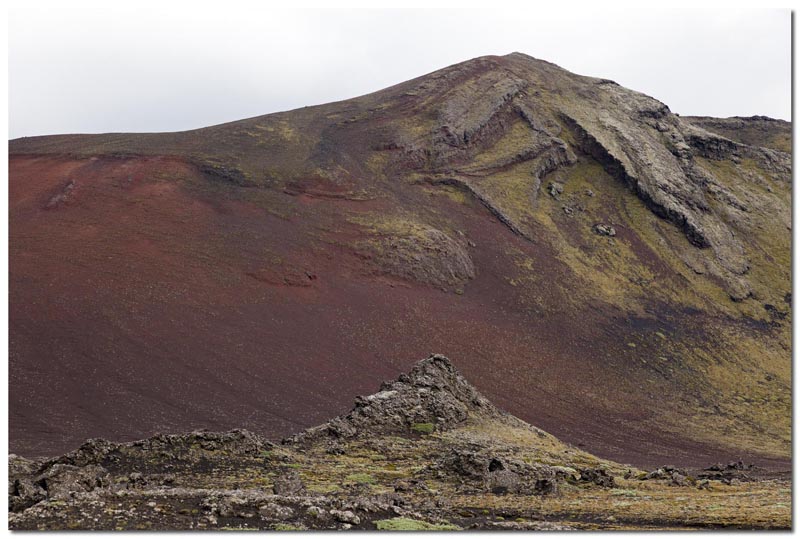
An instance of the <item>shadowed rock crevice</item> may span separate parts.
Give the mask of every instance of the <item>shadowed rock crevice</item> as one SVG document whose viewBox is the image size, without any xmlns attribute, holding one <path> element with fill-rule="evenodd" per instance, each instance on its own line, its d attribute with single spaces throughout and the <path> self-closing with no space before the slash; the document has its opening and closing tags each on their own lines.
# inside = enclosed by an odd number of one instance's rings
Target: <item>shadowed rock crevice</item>
<svg viewBox="0 0 800 539">
<path fill-rule="evenodd" d="M 731 298 L 738 300 L 748 297 L 751 293 L 750 283 L 744 276 L 750 270 L 750 264 L 741 241 L 733 231 L 732 225 L 710 206 L 706 194 L 710 195 L 727 207 L 745 209 L 733 193 L 716 181 L 714 177 L 694 163 L 692 152 L 681 134 L 679 120 L 675 117 L 666 118 L 663 113 L 648 116 L 670 121 L 669 125 L 659 122 L 656 131 L 671 131 L 673 142 L 669 145 L 671 153 L 659 158 L 659 152 L 643 151 L 632 156 L 623 146 L 624 157 L 615 155 L 598 137 L 616 137 L 612 134 L 592 134 L 575 119 L 565 114 L 561 116 L 583 152 L 602 165 L 610 175 L 626 185 L 654 214 L 673 223 L 681 229 L 690 243 L 697 248 L 711 251 L 713 257 L 707 258 L 706 266 L 710 273 L 722 281 Z M 699 255 L 680 248 L 683 257 L 690 259 Z M 652 144 L 643 133 L 642 149 Z"/>
<path fill-rule="evenodd" d="M 593 136 L 589 133 L 576 121 L 565 114 L 563 118 L 568 127 L 572 130 L 581 150 L 599 162 L 610 175 L 627 185 L 647 206 L 655 214 L 674 223 L 684 231 L 689 241 L 698 248 L 706 248 L 712 245 L 703 232 L 691 219 L 686 213 L 657 202 L 647 188 L 635 178 L 629 175 L 624 165 L 615 157 Z M 686 201 L 688 203 L 696 206 L 696 202 Z M 706 209 L 704 204 L 701 209 Z"/>
</svg>

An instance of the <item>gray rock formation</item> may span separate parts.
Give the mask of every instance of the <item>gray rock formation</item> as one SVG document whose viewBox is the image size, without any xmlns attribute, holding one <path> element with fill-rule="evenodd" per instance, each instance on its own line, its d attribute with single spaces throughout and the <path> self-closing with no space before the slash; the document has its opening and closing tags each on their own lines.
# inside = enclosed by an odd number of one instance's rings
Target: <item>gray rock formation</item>
<svg viewBox="0 0 800 539">
<path fill-rule="evenodd" d="M 358 397 L 352 410 L 347 414 L 337 417 L 325 424 L 310 429 L 285 441 L 289 443 L 301 443 L 324 438 L 334 440 L 381 434 L 422 435 L 451 428 L 467 421 L 473 414 L 487 417 L 504 415 L 472 386 L 455 368 L 445 356 L 434 354 L 415 365 L 407 374 L 402 374 L 396 381 L 383 383 L 379 392 L 365 397 Z"/>
<path fill-rule="evenodd" d="M 496 454 L 486 448 L 478 447 L 456 447 L 434 464 L 433 468 L 441 471 L 446 475 L 459 477 L 474 489 L 480 492 L 490 492 L 497 495 L 510 494 L 543 495 L 558 495 L 558 484 L 561 478 L 554 467 L 549 466 L 528 464 L 510 456 Z"/>
<path fill-rule="evenodd" d="M 576 75 L 549 63 L 516 53 L 501 58 L 488 57 L 452 66 L 426 78 L 423 86 L 413 89 L 411 95 L 438 95 L 440 105 L 430 114 L 436 118 L 428 132 L 413 141 L 405 134 L 391 143 L 391 148 L 402 148 L 404 166 L 426 174 L 430 182 L 458 185 L 473 195 L 514 232 L 532 238 L 517 201 L 509 200 L 505 176 L 510 167 L 522 166 L 530 175 L 527 197 L 531 208 L 535 205 L 543 178 L 558 171 L 566 171 L 577 162 L 576 151 L 600 162 L 608 173 L 630 188 L 652 212 L 678 226 L 689 240 L 682 253 L 690 266 L 697 257 L 693 250 L 708 250 L 712 255 L 704 258 L 705 271 L 723 280 L 733 299 L 742 299 L 750 294 L 746 276 L 750 267 L 742 242 L 730 225 L 749 209 L 724 183 L 696 163 L 696 158 L 738 161 L 751 158 L 782 181 L 791 181 L 791 157 L 785 152 L 740 143 L 702 128 L 716 124 L 697 120 L 685 122 L 660 101 L 605 80 Z M 547 188 L 550 196 L 558 197 L 563 189 L 561 181 L 550 181 Z"/>
</svg>

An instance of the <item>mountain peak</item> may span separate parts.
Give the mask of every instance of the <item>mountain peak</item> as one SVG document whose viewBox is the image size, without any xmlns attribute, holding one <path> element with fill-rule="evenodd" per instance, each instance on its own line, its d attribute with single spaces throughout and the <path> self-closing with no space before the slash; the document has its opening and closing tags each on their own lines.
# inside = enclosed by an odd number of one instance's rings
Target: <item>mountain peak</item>
<svg viewBox="0 0 800 539">
<path fill-rule="evenodd" d="M 523 61 L 527 62 L 531 64 L 543 64 L 557 67 L 560 69 L 564 69 L 554 63 L 541 59 L 519 51 L 515 51 L 510 53 L 503 56 L 503 58 L 514 60 Z"/>
</svg>

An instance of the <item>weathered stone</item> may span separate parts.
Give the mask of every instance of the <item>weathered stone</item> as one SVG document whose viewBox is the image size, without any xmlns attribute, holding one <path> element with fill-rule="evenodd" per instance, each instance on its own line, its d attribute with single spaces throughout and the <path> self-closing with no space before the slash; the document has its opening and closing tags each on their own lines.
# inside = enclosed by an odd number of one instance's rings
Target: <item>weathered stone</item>
<svg viewBox="0 0 800 539">
<path fill-rule="evenodd" d="M 690 482 L 687 476 L 677 472 L 672 472 L 670 480 L 670 484 L 674 486 L 689 486 Z"/>
<path fill-rule="evenodd" d="M 277 495 L 286 496 L 290 496 L 302 494 L 305 490 L 305 486 L 302 481 L 299 474 L 295 470 L 290 470 L 285 472 L 281 475 L 275 478 L 273 486 L 273 492 Z"/>
<path fill-rule="evenodd" d="M 330 511 L 331 516 L 339 522 L 354 525 L 360 524 L 361 520 L 356 514 L 348 510 L 342 511 L 334 509 Z"/>
<path fill-rule="evenodd" d="M 616 236 L 616 231 L 614 227 L 610 225 L 600 224 L 596 224 L 593 228 L 594 232 L 599 235 L 607 236 L 612 237 Z"/>
<path fill-rule="evenodd" d="M 273 521 L 288 521 L 294 517 L 294 512 L 292 508 L 275 503 L 268 503 L 268 504 L 261 506 L 258 511 L 262 518 Z"/>
<path fill-rule="evenodd" d="M 552 198 L 558 198 L 560 194 L 562 194 L 564 189 L 564 185 L 560 183 L 556 182 L 550 182 L 548 185 L 548 192 Z"/>
<path fill-rule="evenodd" d="M 314 519 L 322 521 L 327 520 L 330 516 L 329 512 L 324 509 L 317 506 L 312 505 L 306 509 L 306 514 Z"/>
<path fill-rule="evenodd" d="M 9 511 L 20 511 L 37 503 L 47 498 L 47 491 L 39 485 L 35 483 L 31 478 L 24 477 L 8 481 L 10 482 L 9 494 Z"/>
<path fill-rule="evenodd" d="M 589 482 L 605 488 L 613 488 L 615 484 L 614 477 L 609 474 L 607 470 L 600 468 L 586 468 L 580 470 L 580 475 L 579 480 L 583 482 Z"/>
<path fill-rule="evenodd" d="M 97 488 L 102 488 L 108 486 L 108 473 L 106 469 L 98 465 L 75 466 L 63 464 L 55 464 L 49 468 L 38 477 L 36 482 L 46 490 L 48 499 L 61 500 L 69 499 L 76 493 L 89 492 Z"/>
<path fill-rule="evenodd" d="M 449 454 L 442 457 L 437 466 L 444 472 L 444 476 L 468 482 L 478 490 L 495 494 L 554 494 L 558 492 L 557 484 L 560 479 L 551 466 L 534 466 L 509 458 L 493 456 L 484 448 L 454 448 Z"/>
<path fill-rule="evenodd" d="M 464 239 L 455 239 L 441 230 L 422 223 L 414 223 L 379 231 L 375 238 L 359 243 L 358 250 L 370 258 L 378 273 L 390 275 L 422 283 L 443 287 L 462 285 L 476 276 L 475 267 Z"/>
</svg>

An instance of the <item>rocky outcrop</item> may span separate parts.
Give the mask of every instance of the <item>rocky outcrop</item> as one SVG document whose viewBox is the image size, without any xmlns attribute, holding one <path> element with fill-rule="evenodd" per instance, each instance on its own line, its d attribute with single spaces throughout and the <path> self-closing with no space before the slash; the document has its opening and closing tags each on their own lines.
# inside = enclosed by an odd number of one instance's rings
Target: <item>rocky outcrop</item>
<svg viewBox="0 0 800 539">
<path fill-rule="evenodd" d="M 608 173 L 629 187 L 652 212 L 683 230 L 690 245 L 683 249 L 682 259 L 705 258 L 706 271 L 723 281 L 732 298 L 741 300 L 751 294 L 747 278 L 750 264 L 742 241 L 732 226 L 737 213 L 748 209 L 728 187 L 695 162 L 696 157 L 719 160 L 754 159 L 761 167 L 788 181 L 790 174 L 790 158 L 779 151 L 743 144 L 701 128 L 709 123 L 684 121 L 661 102 L 607 80 L 575 75 L 549 63 L 516 53 L 502 58 L 488 57 L 450 67 L 431 75 L 409 93 L 422 103 L 424 115 L 435 119 L 427 131 L 414 138 L 401 129 L 389 145 L 398 161 L 390 168 L 401 176 L 409 170 L 424 174 L 428 183 L 457 185 L 473 195 L 513 232 L 533 240 L 524 206 L 534 209 L 544 176 L 560 170 L 566 171 L 577 162 L 576 152 L 601 163 Z M 514 193 L 505 187 L 506 174 L 512 166 L 517 176 Z M 519 174 L 529 174 L 525 195 L 519 194 Z M 690 246 L 704 254 L 690 253 Z M 426 102 L 422 96 L 433 96 L 437 97 Z"/>
<path fill-rule="evenodd" d="M 444 455 L 432 466 L 432 470 L 445 477 L 453 475 L 475 490 L 481 492 L 490 492 L 496 495 L 511 494 L 536 495 L 556 495 L 559 491 L 559 481 L 563 479 L 554 467 L 542 465 L 533 465 L 508 456 L 494 454 L 489 448 L 475 447 L 457 447 Z"/>
<path fill-rule="evenodd" d="M 435 354 L 417 363 L 407 374 L 400 375 L 396 381 L 383 383 L 378 393 L 363 397 L 358 397 L 352 410 L 347 414 L 337 417 L 325 424 L 308 430 L 294 437 L 287 439 L 286 443 L 305 443 L 323 438 L 331 440 L 373 436 L 377 434 L 396 434 L 410 436 L 417 436 L 450 429 L 462 424 L 472 417 L 497 417 L 503 414 L 473 387 L 455 368 L 446 356 Z"/>
<path fill-rule="evenodd" d="M 79 449 L 43 463 L 42 470 L 54 465 L 83 466 L 101 464 L 111 467 L 119 466 L 122 460 L 131 460 L 142 459 L 155 452 L 179 460 L 184 457 L 191 458 L 192 453 L 225 451 L 226 453 L 246 456 L 256 455 L 274 445 L 262 437 L 243 429 L 220 433 L 201 430 L 185 434 L 160 434 L 146 439 L 124 443 L 117 443 L 99 438 L 87 440 Z"/>
<path fill-rule="evenodd" d="M 640 118 L 660 118 L 652 128 L 647 121 L 634 122 L 631 118 L 618 119 L 605 116 L 594 119 L 564 117 L 574 131 L 582 150 L 601 163 L 609 174 L 628 185 L 655 214 L 674 223 L 682 229 L 690 243 L 698 248 L 710 248 L 714 254 L 714 259 L 721 269 L 719 274 L 732 280 L 748 272 L 749 264 L 741 243 L 727 223 L 712 208 L 707 199 L 708 174 L 694 164 L 692 147 L 684 137 L 678 120 L 664 107 L 651 106 L 637 111 Z M 663 139 L 668 137 L 669 142 L 665 144 Z M 642 105 L 643 98 L 636 102 Z"/>
<path fill-rule="evenodd" d="M 170 485 L 174 480 L 173 473 L 150 474 L 148 481 L 143 478 L 142 472 L 152 472 L 154 468 L 168 469 L 172 472 L 188 472 L 206 467 L 209 455 L 249 458 L 257 457 L 274 445 L 260 437 L 243 429 L 222 433 L 200 431 L 179 435 L 158 435 L 148 439 L 125 443 L 117 443 L 102 439 L 90 439 L 76 450 L 55 458 L 38 462 L 11 455 L 9 459 L 9 508 L 13 511 L 21 510 L 44 500 L 64 500 L 99 489 Z M 122 473 L 114 483 L 109 476 Z M 169 466 L 162 466 L 165 461 L 169 462 Z"/>
<path fill-rule="evenodd" d="M 682 116 L 681 120 L 744 145 L 755 147 L 763 147 L 785 153 L 791 153 L 792 137 L 792 127 L 790 122 L 762 116 L 722 118 L 691 116 Z"/>
<path fill-rule="evenodd" d="M 607 470 L 599 468 L 586 468 L 581 470 L 580 469 L 580 474 L 578 481 L 590 483 L 607 488 L 613 488 L 615 485 L 615 481 L 613 475 L 609 474 Z"/>
<path fill-rule="evenodd" d="M 10 457 L 9 478 L 9 511 L 19 511 L 45 500 L 67 500 L 81 493 L 85 493 L 108 486 L 108 471 L 101 466 L 90 464 L 78 466 L 56 463 L 49 463 L 38 469 L 34 466 L 20 466 L 20 458 L 13 455 Z"/>
<path fill-rule="evenodd" d="M 381 229 L 371 239 L 359 243 L 357 247 L 362 256 L 370 259 L 380 273 L 431 285 L 441 288 L 458 287 L 476 277 L 476 270 L 472 259 L 468 251 L 466 240 L 455 238 L 436 228 L 419 223 L 407 223 L 403 226 Z"/>
<path fill-rule="evenodd" d="M 698 479 L 708 481 L 713 480 L 720 481 L 725 484 L 731 484 L 736 481 L 752 481 L 755 479 L 750 475 L 760 471 L 758 467 L 751 464 L 747 464 L 742 461 L 734 461 L 727 464 L 718 463 L 708 467 L 697 474 Z"/>
<path fill-rule="evenodd" d="M 384 383 L 377 394 L 357 398 L 354 410 L 320 427 L 307 430 L 278 447 L 252 433 L 240 430 L 223 433 L 199 431 L 181 435 L 160 435 L 130 443 L 116 443 L 101 439 L 88 440 L 78 450 L 40 463 L 12 455 L 9 462 L 9 506 L 15 526 L 23 522 L 49 521 L 57 509 L 68 503 L 79 508 L 80 519 L 90 519 L 94 508 L 103 511 L 107 503 L 128 507 L 126 515 L 133 516 L 140 505 L 162 514 L 156 518 L 174 518 L 182 514 L 195 515 L 204 526 L 218 527 L 237 522 L 254 520 L 269 527 L 282 524 L 312 528 L 348 529 L 366 522 L 399 515 L 422 519 L 421 510 L 434 510 L 426 519 L 440 515 L 436 505 L 407 507 L 402 495 L 432 495 L 422 478 L 436 478 L 486 494 L 555 495 L 564 476 L 557 467 L 523 462 L 507 444 L 434 442 L 442 447 L 440 458 L 425 458 L 426 466 L 417 466 L 418 477 L 394 483 L 395 494 L 372 495 L 365 486 L 375 478 L 365 474 L 349 476 L 347 496 L 320 496 L 308 491 L 297 459 L 323 447 L 325 460 L 347 454 L 346 443 L 384 440 L 384 450 L 392 455 L 394 435 L 416 438 L 461 427 L 472 421 L 497 421 L 498 427 L 533 428 L 497 409 L 469 384 L 446 357 L 432 354 L 392 382 Z M 235 486 L 241 475 L 248 474 L 261 469 L 270 479 L 272 492 L 203 488 L 203 484 Z M 190 499 L 194 509 L 162 509 L 163 504 L 185 504 Z M 409 455 L 397 452 L 394 458 L 407 459 Z M 547 437 L 541 431 L 533 430 L 536 438 Z"/>
<path fill-rule="evenodd" d="M 680 124 L 686 140 L 691 147 L 695 155 L 719 161 L 727 159 L 738 165 L 745 158 L 753 159 L 764 170 L 774 175 L 776 179 L 789 182 L 791 171 L 791 157 L 789 153 L 762 146 L 742 144 L 711 131 L 699 127 L 694 123 L 681 120 Z"/>
</svg>

